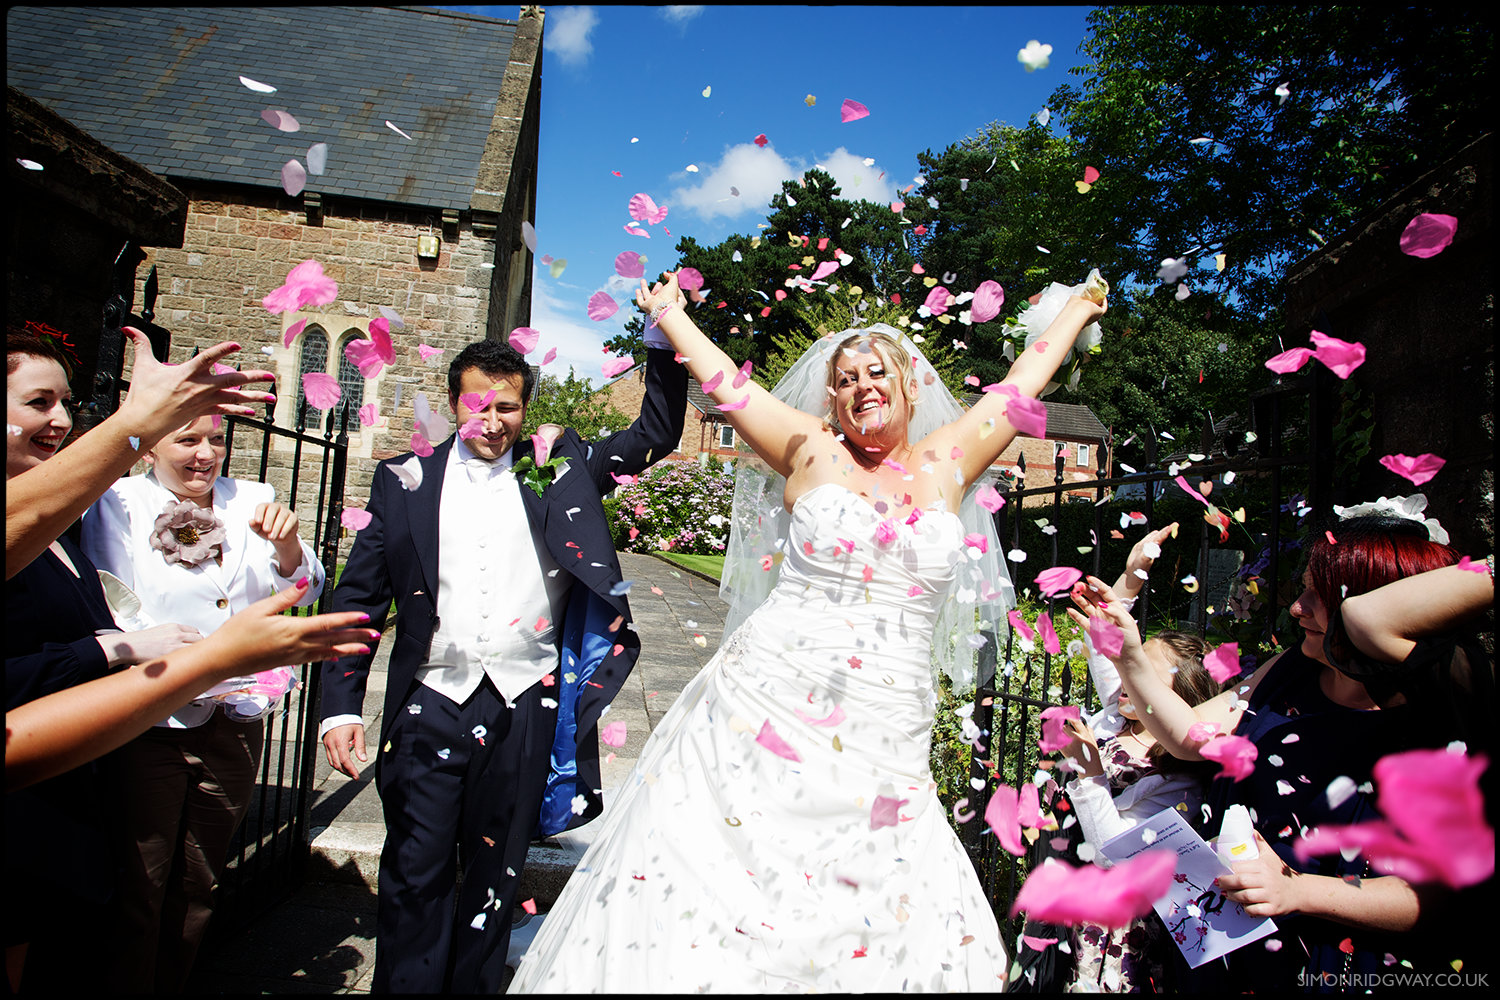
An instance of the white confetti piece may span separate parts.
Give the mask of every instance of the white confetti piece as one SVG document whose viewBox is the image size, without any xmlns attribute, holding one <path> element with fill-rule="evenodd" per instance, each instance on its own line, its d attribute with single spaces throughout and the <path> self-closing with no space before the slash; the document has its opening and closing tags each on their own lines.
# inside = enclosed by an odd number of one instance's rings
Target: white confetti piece
<svg viewBox="0 0 1500 1000">
<path fill-rule="evenodd" d="M 389 128 L 409 141 L 413 141 L 411 136 L 404 131 L 389 120 L 385 120 L 385 125 Z"/>
<path fill-rule="evenodd" d="M 247 88 L 259 93 L 269 94 L 277 91 L 276 87 L 252 79 L 242 75 L 237 79 Z"/>
</svg>

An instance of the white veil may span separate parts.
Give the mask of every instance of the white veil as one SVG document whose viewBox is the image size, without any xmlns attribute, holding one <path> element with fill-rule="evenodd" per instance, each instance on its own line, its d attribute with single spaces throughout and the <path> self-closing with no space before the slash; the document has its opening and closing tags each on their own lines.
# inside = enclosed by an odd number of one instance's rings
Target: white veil
<svg viewBox="0 0 1500 1000">
<path fill-rule="evenodd" d="M 991 515 L 977 504 L 973 496 L 981 486 L 991 484 L 994 477 L 985 474 L 968 489 L 959 511 L 966 532 L 985 537 L 985 552 L 972 545 L 962 545 L 958 577 L 936 623 L 933 645 L 933 666 L 948 675 L 957 691 L 974 684 L 974 656 L 984 640 L 982 632 L 992 630 L 1003 642 L 1006 626 L 1005 612 L 1015 605 L 1014 592 Z M 783 501 L 786 481 L 742 443 L 737 457 L 733 517 L 720 591 L 729 608 L 723 633 L 723 643 L 768 596 L 777 580 L 790 520 Z M 772 394 L 791 406 L 821 418 L 828 413 L 827 363 L 836 346 L 853 333 L 881 332 L 900 343 L 912 356 L 921 402 L 911 413 L 908 438 L 914 442 L 962 416 L 962 409 L 919 349 L 904 333 L 884 323 L 829 335 L 815 342 L 776 385 Z"/>
</svg>

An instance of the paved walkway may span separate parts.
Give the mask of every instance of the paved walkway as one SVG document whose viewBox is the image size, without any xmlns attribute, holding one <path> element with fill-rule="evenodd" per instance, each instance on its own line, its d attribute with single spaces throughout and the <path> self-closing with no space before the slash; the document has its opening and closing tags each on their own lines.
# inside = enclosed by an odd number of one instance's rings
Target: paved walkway
<svg viewBox="0 0 1500 1000">
<path fill-rule="evenodd" d="M 202 949 L 188 993 L 368 993 L 373 969 L 378 859 L 385 832 L 371 764 L 357 781 L 330 770 L 320 746 L 312 809 L 313 843 L 309 879 L 298 891 L 229 938 L 212 936 Z M 638 664 L 603 720 L 627 722 L 627 741 L 601 768 L 607 809 L 611 790 L 627 776 L 650 732 L 718 647 L 726 609 L 715 584 L 652 556 L 623 553 L 621 559 L 624 578 L 635 581 L 629 599 L 643 649 Z M 519 899 L 534 898 L 543 913 L 556 897 L 598 825 L 598 821 L 532 847 Z M 389 643 L 383 644 L 370 678 L 365 707 L 378 714 L 365 717 L 372 748 L 379 725 Z M 518 929 L 517 943 L 528 936 Z"/>
</svg>

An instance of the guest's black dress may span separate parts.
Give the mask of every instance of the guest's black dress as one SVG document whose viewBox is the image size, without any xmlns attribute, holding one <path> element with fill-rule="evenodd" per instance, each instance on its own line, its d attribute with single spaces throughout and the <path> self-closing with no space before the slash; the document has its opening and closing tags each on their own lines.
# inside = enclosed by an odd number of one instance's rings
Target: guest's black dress
<svg viewBox="0 0 1500 1000">
<path fill-rule="evenodd" d="M 114 893 L 118 869 L 111 824 L 115 811 L 106 763 L 97 761 L 5 797 L 5 944 L 30 942 L 24 990 L 63 985 L 53 976 L 71 969 L 81 978 L 88 964 L 78 962 L 79 946 L 101 930 L 91 917 Z M 107 658 L 95 638 L 98 631 L 116 629 L 93 563 L 66 537 L 58 540 L 79 573 L 75 575 L 52 551 L 46 551 L 5 584 L 6 705 L 8 709 L 107 674 Z"/>
</svg>

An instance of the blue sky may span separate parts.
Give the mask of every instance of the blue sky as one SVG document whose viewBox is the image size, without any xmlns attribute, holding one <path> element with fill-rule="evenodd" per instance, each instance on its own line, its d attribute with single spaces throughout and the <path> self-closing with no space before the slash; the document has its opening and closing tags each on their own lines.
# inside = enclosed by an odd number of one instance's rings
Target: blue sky
<svg viewBox="0 0 1500 1000">
<path fill-rule="evenodd" d="M 601 383 L 602 342 L 620 331 L 635 307 L 612 263 L 627 249 L 646 255 L 648 276 L 676 265 L 676 240 L 686 234 L 709 246 L 734 233 L 755 233 L 781 183 L 818 164 L 840 181 L 845 196 L 887 203 L 918 174 L 917 154 L 930 148 L 936 153 L 995 120 L 1021 126 L 1040 111 L 1056 85 L 1082 80 L 1066 71 L 1078 63 L 1088 7 L 952 7 L 548 6 L 544 33 L 540 174 L 535 221 L 538 254 L 568 261 L 559 277 L 539 263 L 535 272 L 532 326 L 541 332 L 540 349 L 559 349 L 547 372 L 564 376 L 571 364 L 581 376 Z M 640 224 L 650 239 L 627 234 L 629 200 L 642 192 L 669 211 L 660 225 Z M 587 300 L 604 289 L 622 306 L 616 315 L 600 323 L 587 319 Z M 1032 39 L 1052 47 L 1049 66 L 1029 72 L 1016 56 Z M 843 124 L 839 109 L 846 98 L 868 106 L 868 117 Z M 464 6 L 449 8 L 514 20 L 518 7 Z"/>
</svg>

